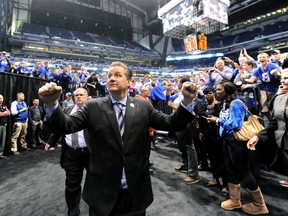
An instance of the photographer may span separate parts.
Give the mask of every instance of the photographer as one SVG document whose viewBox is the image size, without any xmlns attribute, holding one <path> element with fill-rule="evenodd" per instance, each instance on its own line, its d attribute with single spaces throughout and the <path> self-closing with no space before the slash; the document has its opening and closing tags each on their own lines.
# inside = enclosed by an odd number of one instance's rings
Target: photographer
<svg viewBox="0 0 288 216">
<path fill-rule="evenodd" d="M 210 69 L 207 74 L 205 78 L 207 85 L 215 88 L 221 81 L 230 81 L 233 75 L 232 70 L 232 69 L 225 65 L 225 61 L 226 57 L 222 57 L 224 58 L 218 58 L 215 63 L 214 68 Z"/>
</svg>

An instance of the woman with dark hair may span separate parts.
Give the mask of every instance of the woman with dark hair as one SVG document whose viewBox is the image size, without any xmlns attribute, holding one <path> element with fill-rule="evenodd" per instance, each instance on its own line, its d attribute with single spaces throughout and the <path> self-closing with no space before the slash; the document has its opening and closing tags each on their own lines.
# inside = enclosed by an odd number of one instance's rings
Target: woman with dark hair
<svg viewBox="0 0 288 216">
<path fill-rule="evenodd" d="M 230 197 L 229 199 L 221 203 L 221 207 L 226 210 L 232 210 L 241 208 L 244 212 L 255 215 L 270 213 L 269 212 L 264 201 L 262 193 L 251 171 L 251 168 L 249 162 L 249 152 L 246 146 L 246 142 L 242 142 L 235 139 L 232 132 L 241 128 L 244 120 L 249 117 L 244 104 L 241 100 L 235 100 L 237 96 L 237 92 L 236 87 L 233 83 L 228 81 L 229 82 L 221 82 L 217 85 L 216 92 L 219 97 L 219 99 L 223 101 L 223 106 L 218 117 L 213 116 L 207 119 L 210 123 L 216 123 L 220 127 L 219 131 L 220 135 L 223 139 L 223 147 L 224 161 L 227 172 L 229 193 Z M 241 181 L 247 189 L 252 201 L 253 202 L 241 205 L 240 187 Z"/>
<path fill-rule="evenodd" d="M 207 187 L 216 186 L 220 186 L 219 178 L 222 178 L 222 183 L 221 188 L 222 194 L 226 196 L 228 194 L 227 183 L 227 174 L 225 169 L 223 156 L 222 151 L 222 147 L 223 143 L 219 136 L 219 127 L 213 123 L 209 123 L 208 121 L 199 121 L 200 134 L 200 138 L 203 143 L 208 155 L 211 165 L 211 169 L 213 178 L 209 182 L 204 185 Z M 215 91 L 213 87 L 206 87 L 203 91 L 205 97 L 206 105 L 206 110 L 204 118 L 206 118 L 209 116 L 219 116 L 221 108 L 221 103 L 216 100 L 215 95 Z"/>
</svg>

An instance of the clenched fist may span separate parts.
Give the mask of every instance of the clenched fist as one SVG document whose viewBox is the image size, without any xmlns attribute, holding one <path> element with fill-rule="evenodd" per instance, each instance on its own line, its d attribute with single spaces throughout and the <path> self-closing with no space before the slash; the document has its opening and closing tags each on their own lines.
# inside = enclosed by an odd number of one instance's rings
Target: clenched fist
<svg viewBox="0 0 288 216">
<path fill-rule="evenodd" d="M 61 86 L 57 86 L 57 84 L 53 82 L 49 83 L 47 83 L 38 90 L 38 94 L 40 99 L 44 102 L 47 107 L 51 107 L 55 105 L 57 103 L 58 99 L 62 92 L 62 88 Z"/>
</svg>

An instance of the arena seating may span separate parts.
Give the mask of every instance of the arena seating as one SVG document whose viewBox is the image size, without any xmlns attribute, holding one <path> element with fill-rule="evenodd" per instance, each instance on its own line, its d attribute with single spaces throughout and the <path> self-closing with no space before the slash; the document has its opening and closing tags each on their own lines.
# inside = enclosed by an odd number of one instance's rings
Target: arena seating
<svg viewBox="0 0 288 216">
<path fill-rule="evenodd" d="M 130 49 L 138 50 L 142 50 L 150 52 L 154 52 L 143 47 L 139 44 L 135 42 L 131 41 L 127 41 L 122 39 L 111 37 L 109 37 L 98 35 L 87 33 L 80 32 L 76 31 L 71 31 L 64 29 L 52 27 L 40 26 L 42 25 L 23 23 L 25 24 L 21 25 L 18 31 L 21 32 L 29 34 L 38 35 L 49 35 L 53 38 L 57 38 L 69 40 L 75 40 L 80 39 L 78 40 L 91 43 L 95 43 L 107 45 L 119 47 Z"/>
<path fill-rule="evenodd" d="M 63 29 L 53 27 L 49 27 L 49 30 L 51 37 L 56 37 L 69 40 L 73 40 L 74 39 L 70 31 Z"/>
<path fill-rule="evenodd" d="M 81 32 L 76 31 L 72 31 L 73 36 L 74 34 L 74 39 L 80 39 L 78 40 L 88 42 L 92 43 L 95 43 L 95 40 L 88 34 Z"/>
<path fill-rule="evenodd" d="M 35 24 L 31 24 L 23 23 L 24 24 L 20 27 L 19 32 L 21 32 L 23 34 L 27 33 L 25 34 L 41 35 L 47 35 L 46 28 L 47 27 Z"/>
</svg>

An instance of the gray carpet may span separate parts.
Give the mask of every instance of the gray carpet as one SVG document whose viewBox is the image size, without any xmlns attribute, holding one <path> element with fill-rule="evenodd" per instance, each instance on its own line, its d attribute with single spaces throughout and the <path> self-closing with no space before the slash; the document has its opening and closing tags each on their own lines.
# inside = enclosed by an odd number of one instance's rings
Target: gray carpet
<svg viewBox="0 0 288 216">
<path fill-rule="evenodd" d="M 64 195 L 64 184 L 65 174 L 59 165 L 60 149 L 58 148 L 53 151 L 46 151 L 39 149 L 23 152 L 20 155 L 12 156 L 5 160 L 0 160 L 0 216 L 65 216 L 67 210 Z M 211 173 L 204 171 L 200 172 L 201 181 L 194 185 L 185 185 L 183 181 L 186 175 L 182 173 L 176 173 L 174 170 L 180 160 L 180 155 L 175 144 L 166 141 L 157 144 L 157 148 L 153 149 L 151 153 L 151 160 L 154 164 L 153 168 L 152 179 L 154 195 L 154 202 L 147 210 L 147 216 L 200 216 L 228 215 L 226 216 L 247 215 L 239 210 L 230 212 L 220 209 L 220 202 L 226 199 L 221 194 L 219 188 L 207 188 L 203 186 L 211 177 Z M 278 181 L 285 177 L 273 172 L 267 172 L 261 171 L 261 177 L 259 180 L 262 191 L 271 215 L 288 215 L 288 188 L 279 187 Z M 88 207 L 82 200 L 81 205 L 81 215 L 88 216 Z M 243 204 L 249 201 L 246 191 L 242 189 Z"/>
</svg>

